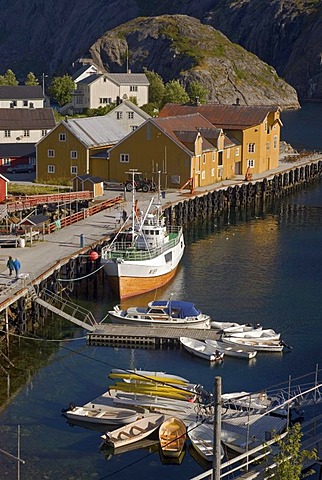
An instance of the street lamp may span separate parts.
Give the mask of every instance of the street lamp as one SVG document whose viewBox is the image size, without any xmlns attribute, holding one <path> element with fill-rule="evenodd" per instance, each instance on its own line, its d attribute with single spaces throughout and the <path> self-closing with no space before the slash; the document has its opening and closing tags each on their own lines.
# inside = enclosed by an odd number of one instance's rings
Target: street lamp
<svg viewBox="0 0 322 480">
<path fill-rule="evenodd" d="M 42 73 L 42 89 L 44 97 L 45 97 L 45 78 L 49 78 L 47 77 L 49 76 L 44 74 L 46 73 Z"/>
</svg>

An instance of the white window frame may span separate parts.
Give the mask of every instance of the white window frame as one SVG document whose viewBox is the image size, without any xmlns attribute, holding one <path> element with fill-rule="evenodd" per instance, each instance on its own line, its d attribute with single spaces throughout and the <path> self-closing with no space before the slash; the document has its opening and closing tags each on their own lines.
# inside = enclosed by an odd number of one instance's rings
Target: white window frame
<svg viewBox="0 0 322 480">
<path fill-rule="evenodd" d="M 7 157 L 9 158 L 3 158 L 3 164 L 4 166 L 8 166 L 11 165 L 11 158 Z"/>
<path fill-rule="evenodd" d="M 77 175 L 78 171 L 78 167 L 75 165 L 74 165 L 70 167 L 70 173 L 73 175 Z"/>
<path fill-rule="evenodd" d="M 6 129 L 5 131 L 4 129 L 4 137 L 6 138 L 10 138 L 11 136 L 11 130 Z"/>
<path fill-rule="evenodd" d="M 201 173 L 201 179 L 204 180 L 205 180 L 205 170 L 202 170 Z"/>
<path fill-rule="evenodd" d="M 66 142 L 66 134 L 64 133 L 59 133 L 59 142 Z"/>
<path fill-rule="evenodd" d="M 117 111 L 116 114 L 116 118 L 117 120 L 121 120 L 123 115 L 121 114 L 124 112 L 120 111 Z"/>
<path fill-rule="evenodd" d="M 70 152 L 70 159 L 74 159 L 72 160 L 78 159 L 78 151 L 72 150 Z"/>
<path fill-rule="evenodd" d="M 229 159 L 230 159 L 230 147 L 229 149 L 228 147 L 227 152 L 226 158 Z"/>
<path fill-rule="evenodd" d="M 130 92 L 137 92 L 138 90 L 138 86 L 136 85 L 131 85 L 130 88 Z"/>
<path fill-rule="evenodd" d="M 255 166 L 255 160 L 253 159 L 247 159 L 247 167 L 250 168 L 254 168 Z"/>
<path fill-rule="evenodd" d="M 266 150 L 269 151 L 270 149 L 270 141 L 267 141 L 266 144 Z"/>
<path fill-rule="evenodd" d="M 45 136 L 47 134 L 47 130 L 45 129 L 43 129 L 42 132 L 42 136 Z"/>
<path fill-rule="evenodd" d="M 255 143 L 248 143 L 247 146 L 247 153 L 255 153 Z"/>
<path fill-rule="evenodd" d="M 35 166 L 36 164 L 36 157 L 29 157 L 29 164 Z"/>
<path fill-rule="evenodd" d="M 47 153 L 48 158 L 55 158 L 55 150 L 53 149 L 49 149 L 48 148 Z"/>
<path fill-rule="evenodd" d="M 129 163 L 129 154 L 127 153 L 121 153 L 120 156 L 120 163 Z"/>
<path fill-rule="evenodd" d="M 239 147 L 236 147 L 235 154 L 235 156 L 239 156 L 240 155 L 240 151 Z"/>
<path fill-rule="evenodd" d="M 134 119 L 134 112 L 133 111 L 129 111 L 128 114 L 128 119 Z"/>
<path fill-rule="evenodd" d="M 215 175 L 215 168 L 212 168 L 211 171 L 211 177 L 214 177 Z"/>
<path fill-rule="evenodd" d="M 55 165 L 48 165 L 48 173 L 55 173 Z"/>
<path fill-rule="evenodd" d="M 273 140 L 273 148 L 276 149 L 277 147 L 277 135 L 274 135 Z"/>
</svg>

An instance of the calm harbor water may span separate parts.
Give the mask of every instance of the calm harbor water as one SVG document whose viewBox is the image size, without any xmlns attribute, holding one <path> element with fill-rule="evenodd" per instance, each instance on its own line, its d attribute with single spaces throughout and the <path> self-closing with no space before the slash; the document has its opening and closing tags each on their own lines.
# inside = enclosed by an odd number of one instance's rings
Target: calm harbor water
<svg viewBox="0 0 322 480">
<path fill-rule="evenodd" d="M 137 368 L 166 371 L 186 377 L 212 390 L 215 376 L 221 375 L 224 391 L 256 391 L 315 370 L 317 364 L 321 364 L 322 324 L 322 182 L 318 182 L 309 188 L 284 198 L 261 214 L 252 212 L 237 217 L 231 216 L 219 222 L 213 219 L 206 223 L 192 227 L 185 233 L 187 246 L 182 263 L 174 280 L 157 294 L 157 298 L 174 298 L 194 301 L 201 310 L 218 320 L 260 323 L 264 326 L 282 332 L 282 338 L 294 349 L 283 354 L 259 354 L 253 362 L 227 358 L 221 366 L 213 366 L 180 350 L 150 350 L 87 346 L 82 331 L 68 326 L 57 318 L 50 338 L 57 338 L 53 333 L 64 327 L 64 334 L 75 339 L 55 344 L 34 342 L 38 363 L 42 365 L 39 369 L 28 369 L 30 350 L 24 350 L 24 362 L 19 363 L 7 379 L 1 370 L 1 388 L 9 391 L 23 378 L 20 388 L 0 414 L 0 447 L 16 455 L 17 449 L 17 425 L 21 425 L 21 456 L 27 463 L 21 466 L 21 479 L 78 480 L 126 479 L 131 475 L 148 479 L 186 479 L 203 472 L 203 467 L 195 459 L 188 448 L 180 466 L 163 464 L 157 449 L 141 449 L 112 456 L 99 451 L 100 433 L 77 426 L 71 427 L 61 415 L 61 410 L 71 402 L 82 404 L 98 396 L 114 382 L 107 378 L 111 368 Z M 284 132 L 281 137 L 298 148 L 322 149 L 322 136 L 311 123 L 322 116 L 322 105 L 308 104 L 302 111 L 283 113 Z M 76 301 L 91 309 L 97 318 L 102 318 L 117 301 L 109 291 L 107 284 L 95 278 L 75 293 Z M 0 479 L 17 479 L 17 468 L 14 461 L 0 455 Z M 143 304 L 155 297 L 153 293 L 130 302 Z M 299 139 L 298 118 L 304 118 L 306 128 Z"/>
</svg>

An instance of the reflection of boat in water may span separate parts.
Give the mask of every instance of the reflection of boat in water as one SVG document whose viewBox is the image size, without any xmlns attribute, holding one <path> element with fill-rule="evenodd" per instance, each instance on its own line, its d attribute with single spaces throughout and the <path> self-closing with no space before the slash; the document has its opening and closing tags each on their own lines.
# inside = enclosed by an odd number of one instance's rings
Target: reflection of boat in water
<svg viewBox="0 0 322 480">
<path fill-rule="evenodd" d="M 185 349 L 190 353 L 203 359 L 213 362 L 221 363 L 224 357 L 224 353 L 217 351 L 217 349 L 212 346 L 205 343 L 199 340 L 191 338 L 185 337 L 180 337 L 180 342 Z"/>
<path fill-rule="evenodd" d="M 144 449 L 150 452 L 157 452 L 159 448 L 159 442 L 157 433 L 154 432 L 147 438 L 122 446 L 115 448 L 111 445 L 107 444 L 105 441 L 101 444 L 101 448 L 104 452 L 105 456 L 109 458 L 110 455 L 119 455 L 128 452 L 140 449 Z"/>
<path fill-rule="evenodd" d="M 185 247 L 182 226 L 166 226 L 165 219 L 162 215 L 160 199 L 155 205 L 153 197 L 144 215 L 138 215 L 133 192 L 132 213 L 130 221 L 126 221 L 111 243 L 101 249 L 101 263 L 114 291 L 118 294 L 121 299 L 133 296 L 156 289 L 169 282 L 173 277 L 184 252 Z M 125 230 L 131 221 L 130 230 Z"/>
<path fill-rule="evenodd" d="M 183 421 L 176 417 L 168 417 L 161 425 L 159 431 L 159 437 L 160 445 L 163 455 L 167 457 L 180 457 L 184 447 L 187 435 L 186 432 L 186 427 Z"/>
<path fill-rule="evenodd" d="M 148 303 L 148 307 L 130 307 L 126 309 L 121 309 L 117 304 L 114 309 L 108 312 L 113 323 L 135 325 L 162 326 L 172 327 L 210 329 L 210 317 L 202 312 L 191 302 L 172 300 L 167 301 L 163 300 L 157 300 Z"/>
<path fill-rule="evenodd" d="M 132 380 L 145 381 L 143 382 L 151 381 L 168 383 L 175 384 L 188 384 L 190 381 L 182 377 L 164 372 L 160 372 L 141 370 L 132 370 L 112 369 L 111 373 L 109 374 L 109 378 L 114 379 Z"/>
<path fill-rule="evenodd" d="M 248 351 L 245 349 L 243 349 L 231 346 L 220 341 L 208 339 L 206 339 L 205 342 L 206 344 L 210 345 L 216 349 L 220 352 L 223 352 L 225 356 L 229 357 L 242 358 L 250 360 L 256 356 L 257 352 L 256 350 L 252 351 Z"/>
<path fill-rule="evenodd" d="M 162 464 L 166 465 L 173 464 L 180 465 L 182 462 L 185 456 L 186 451 L 186 447 L 185 444 L 180 454 L 177 456 L 169 457 L 171 456 L 165 456 L 161 447 L 159 445 L 159 453 L 160 459 Z"/>
</svg>

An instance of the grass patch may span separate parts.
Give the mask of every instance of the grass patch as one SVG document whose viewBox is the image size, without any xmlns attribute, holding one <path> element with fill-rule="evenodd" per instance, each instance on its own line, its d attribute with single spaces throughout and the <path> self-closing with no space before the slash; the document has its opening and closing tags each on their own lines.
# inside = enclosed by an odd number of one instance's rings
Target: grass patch
<svg viewBox="0 0 322 480">
<path fill-rule="evenodd" d="M 31 195 L 54 194 L 67 192 L 71 192 L 69 188 L 65 186 L 59 187 L 59 192 L 58 191 L 58 187 L 50 186 L 39 186 L 10 183 L 8 186 L 8 195 L 13 195 L 15 196 L 24 195 L 28 196 Z"/>
</svg>

